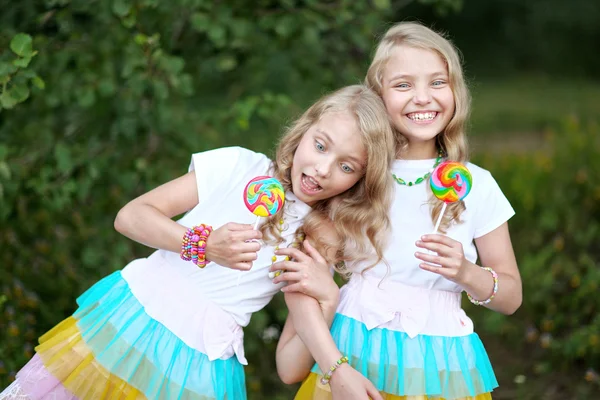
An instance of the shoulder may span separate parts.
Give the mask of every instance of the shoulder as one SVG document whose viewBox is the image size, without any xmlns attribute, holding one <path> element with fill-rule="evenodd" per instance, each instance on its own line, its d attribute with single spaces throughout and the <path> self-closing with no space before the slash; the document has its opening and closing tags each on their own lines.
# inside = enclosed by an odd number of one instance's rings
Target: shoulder
<svg viewBox="0 0 600 400">
<path fill-rule="evenodd" d="M 466 165 L 470 172 L 472 176 L 472 190 L 475 192 L 486 192 L 491 189 L 494 190 L 499 186 L 491 173 L 491 172 L 473 163 L 469 162 Z"/>
<path fill-rule="evenodd" d="M 488 180 L 492 177 L 491 172 L 471 162 L 467 162 L 466 166 L 469 170 L 473 178 L 474 183 L 476 178 L 483 180 Z"/>
<path fill-rule="evenodd" d="M 192 154 L 192 162 L 190 166 L 190 170 L 204 167 L 213 169 L 216 166 L 229 166 L 230 168 L 263 169 L 271 163 L 271 160 L 265 155 L 242 147 L 235 146 L 231 147 L 225 147 Z"/>
<path fill-rule="evenodd" d="M 237 160 L 245 160 L 270 161 L 266 155 L 241 147 L 235 146 L 230 147 L 225 147 L 192 154 L 192 158 L 203 157 L 209 157 L 223 160 L 231 162 Z"/>
</svg>

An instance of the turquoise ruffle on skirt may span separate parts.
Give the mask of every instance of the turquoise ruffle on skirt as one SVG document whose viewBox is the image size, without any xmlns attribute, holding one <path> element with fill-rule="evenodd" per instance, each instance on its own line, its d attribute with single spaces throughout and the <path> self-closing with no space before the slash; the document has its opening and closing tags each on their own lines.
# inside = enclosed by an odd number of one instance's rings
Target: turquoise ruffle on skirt
<svg viewBox="0 0 600 400">
<path fill-rule="evenodd" d="M 361 321 L 336 313 L 331 330 L 332 335 L 340 351 L 348 357 L 353 367 L 371 380 L 378 390 L 399 396 L 410 395 L 423 395 L 443 397 L 449 399 L 465 397 L 491 392 L 498 384 L 485 349 L 478 335 L 474 333 L 465 336 L 453 337 L 418 335 L 412 339 L 404 332 L 375 328 L 369 331 Z M 315 365 L 312 372 L 320 373 L 319 367 Z"/>
<path fill-rule="evenodd" d="M 246 399 L 245 379 L 243 367 L 235 356 L 225 360 L 218 359 L 211 362 L 204 353 L 188 346 L 164 326 L 147 315 L 143 307 L 135 297 L 119 270 L 101 280 L 77 299 L 79 307 L 74 314 L 83 339 L 92 351 L 97 361 L 109 371 L 138 389 L 150 399 L 210 399 L 225 400 Z"/>
</svg>

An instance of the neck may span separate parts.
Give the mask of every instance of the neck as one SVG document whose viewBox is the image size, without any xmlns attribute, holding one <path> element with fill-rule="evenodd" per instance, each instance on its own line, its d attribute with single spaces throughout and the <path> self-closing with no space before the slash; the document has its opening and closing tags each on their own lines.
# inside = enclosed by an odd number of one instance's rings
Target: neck
<svg viewBox="0 0 600 400">
<path fill-rule="evenodd" d="M 405 151 L 400 154 L 400 158 L 407 160 L 411 160 L 430 159 L 436 158 L 438 154 L 436 147 L 436 143 L 435 138 L 431 140 L 426 142 L 421 141 L 419 142 L 409 142 L 407 147 Z"/>
</svg>

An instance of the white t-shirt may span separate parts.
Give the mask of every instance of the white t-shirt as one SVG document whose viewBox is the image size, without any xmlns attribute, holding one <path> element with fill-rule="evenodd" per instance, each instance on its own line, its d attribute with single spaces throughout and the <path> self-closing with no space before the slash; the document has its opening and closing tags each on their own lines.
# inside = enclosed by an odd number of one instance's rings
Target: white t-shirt
<svg viewBox="0 0 600 400">
<path fill-rule="evenodd" d="M 249 181 L 257 176 L 272 174 L 272 161 L 262 154 L 238 147 L 230 147 L 193 154 L 190 169 L 195 171 L 198 190 L 199 203 L 182 218 L 178 222 L 188 228 L 201 223 L 211 225 L 215 230 L 229 222 L 254 224 L 257 217 L 246 208 L 243 195 L 244 188 Z M 274 285 L 268 274 L 274 252 L 274 245 L 263 244 L 251 271 L 238 271 L 211 263 L 201 270 L 190 262 L 183 261 L 178 253 L 159 250 L 167 261 L 187 276 L 189 283 L 234 317 L 241 326 L 247 326 L 252 313 L 262 309 L 281 288 L 283 284 Z M 294 241 L 296 232 L 311 208 L 291 193 L 287 191 L 284 208 L 284 229 L 281 235 L 285 241 L 279 247 L 286 247 Z M 266 220 L 262 218 L 261 224 Z"/>
<path fill-rule="evenodd" d="M 426 189 L 429 184 L 428 180 L 418 185 L 412 186 L 396 185 L 395 197 L 391 211 L 392 232 L 384 256 L 390 267 L 389 279 L 409 285 L 432 289 L 458 292 L 463 291 L 461 287 L 439 275 L 419 268 L 420 260 L 413 255 L 416 251 L 425 251 L 414 244 L 424 234 L 433 233 L 434 226 L 428 201 L 430 191 Z M 489 172 L 471 163 L 465 164 L 472 174 L 473 184 L 471 191 L 464 200 L 466 209 L 460 216 L 462 223 L 451 225 L 447 232 L 448 236 L 462 243 L 466 259 L 474 263 L 478 260 L 474 240 L 496 229 L 514 215 L 514 210 Z M 430 171 L 435 161 L 436 160 L 395 160 L 391 171 L 397 176 L 407 181 L 413 181 Z M 366 275 L 382 279 L 389 269 L 383 262 L 367 271 Z M 360 271 L 367 266 L 360 263 L 348 264 L 352 271 Z"/>
</svg>

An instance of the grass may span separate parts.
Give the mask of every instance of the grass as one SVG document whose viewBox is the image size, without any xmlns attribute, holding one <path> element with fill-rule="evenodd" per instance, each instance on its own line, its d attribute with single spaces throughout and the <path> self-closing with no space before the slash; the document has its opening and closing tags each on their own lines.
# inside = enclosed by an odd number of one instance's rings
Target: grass
<svg viewBox="0 0 600 400">
<path fill-rule="evenodd" d="M 470 136 L 476 138 L 483 136 L 496 136 L 534 134 L 539 134 L 548 129 L 556 128 L 561 125 L 565 118 L 572 117 L 578 118 L 584 121 L 600 119 L 600 82 L 570 78 L 559 79 L 541 76 L 520 76 L 508 78 L 472 80 L 470 85 L 473 97 Z"/>
</svg>

